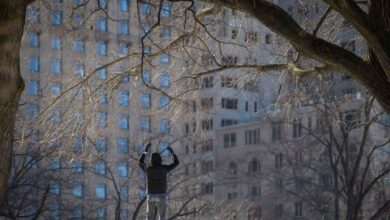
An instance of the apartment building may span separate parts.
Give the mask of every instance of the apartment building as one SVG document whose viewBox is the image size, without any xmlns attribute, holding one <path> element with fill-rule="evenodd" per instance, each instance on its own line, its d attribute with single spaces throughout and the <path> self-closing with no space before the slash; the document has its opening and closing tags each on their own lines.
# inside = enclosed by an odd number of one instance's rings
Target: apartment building
<svg viewBox="0 0 390 220">
<path fill-rule="evenodd" d="M 328 150 L 336 143 L 346 141 L 351 148 L 352 161 L 355 161 L 357 148 L 361 143 L 363 136 L 368 140 L 363 144 L 369 153 L 372 147 L 388 142 L 389 134 L 389 123 L 386 115 L 381 116 L 381 120 L 373 121 L 367 133 L 364 132 L 364 120 L 375 117 L 378 106 L 372 106 L 373 113 L 368 116 L 364 114 L 363 106 L 367 105 L 361 95 L 346 98 L 338 97 L 339 109 L 335 112 L 329 113 L 329 119 L 324 118 L 325 114 L 319 104 L 303 106 L 293 111 L 287 110 L 272 111 L 264 117 L 256 121 L 219 129 L 216 132 L 215 160 L 217 165 L 215 169 L 216 182 L 215 197 L 217 201 L 224 201 L 221 206 L 221 213 L 225 213 L 224 218 L 231 219 L 312 219 L 331 218 L 335 212 L 333 191 L 336 183 L 329 162 Z M 383 192 L 379 190 L 368 195 L 359 214 L 359 219 L 367 219 L 379 206 L 380 202 L 377 198 Z M 371 158 L 374 165 L 369 168 L 371 173 L 367 176 L 376 176 L 381 169 L 387 169 L 388 143 Z M 329 132 L 326 127 L 330 125 L 333 130 L 334 139 L 327 144 Z M 346 216 L 345 207 L 340 200 L 339 214 L 342 218 Z M 388 188 L 388 179 L 385 175 L 377 184 L 381 185 L 384 181 L 384 189 Z M 358 167 L 364 170 L 366 165 L 363 161 Z M 336 158 L 338 153 L 333 153 Z"/>
<path fill-rule="evenodd" d="M 21 70 L 26 86 L 19 109 L 17 126 L 18 138 L 15 154 L 22 155 L 15 157 L 10 187 L 16 186 L 19 181 L 27 181 L 33 190 L 29 191 L 29 205 L 17 215 L 38 215 L 42 218 L 108 219 L 114 215 L 126 220 L 133 215 L 144 195 L 144 176 L 137 166 L 137 156 L 143 149 L 143 144 L 147 139 L 153 142 L 153 151 L 159 151 L 167 157 L 166 148 L 170 142 L 180 154 L 184 165 L 177 173 L 178 179 L 191 168 L 191 172 L 199 177 L 192 186 L 208 201 L 213 201 L 213 186 L 215 179 L 207 174 L 215 168 L 213 150 L 216 129 L 259 117 L 263 104 L 258 94 L 260 81 L 249 72 L 226 70 L 214 75 L 202 76 L 189 83 L 198 89 L 182 97 L 183 102 L 171 101 L 173 94 L 179 93 L 181 84 L 173 84 L 193 67 L 200 71 L 217 67 L 215 61 L 208 59 L 208 53 L 198 57 L 198 67 L 178 50 L 153 54 L 161 49 L 153 42 L 157 37 L 161 45 L 167 45 L 181 30 L 174 26 L 173 9 L 171 3 L 162 3 L 160 35 L 143 37 L 151 31 L 153 24 L 149 19 L 158 13 L 158 9 L 154 4 L 123 0 L 113 1 L 74 1 L 53 0 L 32 3 L 28 8 L 21 55 Z M 243 45 L 237 46 L 227 45 L 222 54 L 216 56 L 220 64 L 227 65 L 239 63 L 268 63 L 272 57 L 268 54 L 249 54 L 242 46 L 271 48 L 275 38 L 269 30 L 234 11 L 225 9 L 221 13 L 222 28 L 215 30 L 219 37 Z M 145 64 L 140 68 L 141 52 L 143 52 Z M 43 195 L 47 202 L 42 206 L 38 201 Z M 22 200 L 16 197 L 10 204 L 19 204 Z M 29 171 L 23 176 L 15 175 L 21 170 Z M 26 192 L 23 187 L 9 193 Z M 186 192 L 180 188 L 176 194 Z M 199 50 L 192 50 L 194 56 Z M 197 3 L 199 9 L 203 4 Z"/>
</svg>

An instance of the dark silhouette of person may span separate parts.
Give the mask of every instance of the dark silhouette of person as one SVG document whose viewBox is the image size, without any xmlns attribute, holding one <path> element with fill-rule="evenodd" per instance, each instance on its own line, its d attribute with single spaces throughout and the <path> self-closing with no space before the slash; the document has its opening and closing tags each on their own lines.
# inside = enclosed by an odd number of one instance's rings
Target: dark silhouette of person
<svg viewBox="0 0 390 220">
<path fill-rule="evenodd" d="M 152 220 L 158 212 L 158 220 L 166 220 L 165 215 L 167 203 L 167 174 L 179 165 L 179 161 L 177 156 L 169 145 L 167 148 L 173 158 L 173 163 L 166 165 L 162 164 L 162 156 L 158 153 L 153 153 L 151 160 L 151 165 L 147 166 L 144 161 L 147 154 L 150 148 L 151 144 L 149 142 L 146 146 L 145 151 L 141 156 L 139 160 L 139 165 L 146 174 L 147 180 L 147 219 Z"/>
</svg>

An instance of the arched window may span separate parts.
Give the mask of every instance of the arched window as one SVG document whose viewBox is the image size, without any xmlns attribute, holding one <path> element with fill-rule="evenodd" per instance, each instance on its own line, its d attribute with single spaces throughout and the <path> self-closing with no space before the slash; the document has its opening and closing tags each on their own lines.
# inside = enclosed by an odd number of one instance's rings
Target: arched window
<svg viewBox="0 0 390 220">
<path fill-rule="evenodd" d="M 230 174 L 235 175 L 237 175 L 237 166 L 235 162 L 230 162 L 229 166 L 229 170 Z"/>
</svg>

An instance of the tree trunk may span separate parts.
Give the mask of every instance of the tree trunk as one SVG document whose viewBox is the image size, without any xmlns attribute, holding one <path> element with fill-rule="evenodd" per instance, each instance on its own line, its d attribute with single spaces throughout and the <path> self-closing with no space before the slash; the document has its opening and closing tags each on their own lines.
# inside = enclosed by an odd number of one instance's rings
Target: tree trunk
<svg viewBox="0 0 390 220">
<path fill-rule="evenodd" d="M 24 88 L 24 84 L 20 74 L 20 56 L 19 58 L 20 45 L 23 32 L 25 17 L 26 6 L 29 1 L 17 0 L 2 0 L 0 3 L 0 207 L 3 205 L 5 194 L 6 193 L 8 180 L 10 173 L 12 159 L 13 135 L 15 117 L 20 96 Z"/>
</svg>

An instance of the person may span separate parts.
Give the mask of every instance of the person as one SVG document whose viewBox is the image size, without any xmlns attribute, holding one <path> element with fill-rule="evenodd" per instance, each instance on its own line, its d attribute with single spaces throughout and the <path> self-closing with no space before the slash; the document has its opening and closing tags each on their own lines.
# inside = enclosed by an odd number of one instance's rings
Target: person
<svg viewBox="0 0 390 220">
<path fill-rule="evenodd" d="M 149 142 L 146 146 L 145 151 L 141 156 L 139 160 L 139 165 L 146 174 L 147 180 L 147 219 L 150 220 L 154 219 L 155 216 L 158 212 L 158 220 L 165 220 L 166 205 L 167 195 L 167 174 L 179 165 L 179 161 L 177 156 L 174 152 L 172 148 L 168 145 L 167 149 L 173 157 L 173 163 L 166 165 L 162 164 L 162 156 L 158 153 L 152 153 L 151 163 L 150 167 L 146 165 L 144 160 L 150 148 L 151 144 Z"/>
</svg>

